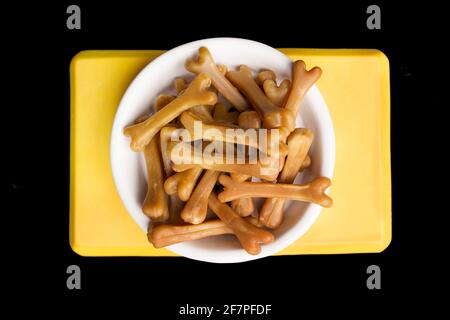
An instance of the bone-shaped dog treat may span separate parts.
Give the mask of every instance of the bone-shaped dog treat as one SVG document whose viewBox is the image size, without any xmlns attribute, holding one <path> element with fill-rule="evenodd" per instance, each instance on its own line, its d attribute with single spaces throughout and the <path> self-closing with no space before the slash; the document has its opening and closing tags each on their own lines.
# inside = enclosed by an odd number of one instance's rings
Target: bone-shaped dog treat
<svg viewBox="0 0 450 320">
<path fill-rule="evenodd" d="M 185 222 L 193 224 L 198 224 L 202 223 L 205 219 L 207 214 L 208 202 L 208 198 L 216 183 L 218 177 L 220 173 L 216 171 L 206 170 L 200 181 L 186 204 L 183 209 L 181 213 L 181 217 Z"/>
<path fill-rule="evenodd" d="M 142 206 L 142 211 L 154 221 L 166 221 L 169 217 L 169 210 L 166 195 L 163 189 L 163 166 L 161 160 L 160 152 L 158 144 L 159 137 L 155 136 L 146 147 L 144 150 L 144 155 L 146 163 L 147 173 L 147 193 Z"/>
<path fill-rule="evenodd" d="M 131 148 L 135 151 L 142 151 L 144 148 L 158 131 L 165 125 L 174 119 L 183 112 L 194 106 L 203 105 L 214 105 L 217 101 L 217 95 L 207 90 L 211 83 L 209 75 L 205 74 L 201 74 L 196 77 L 184 91 L 183 93 L 159 111 L 154 114 L 144 122 L 130 126 L 124 129 L 124 134 L 131 137 Z"/>
<path fill-rule="evenodd" d="M 147 235 L 149 242 L 153 244 L 155 248 L 159 248 L 182 242 L 196 240 L 219 235 L 234 234 L 232 230 L 220 219 L 206 221 L 200 224 L 194 225 L 183 225 L 158 224 L 151 227 L 149 230 Z M 257 227 L 264 227 L 258 221 L 256 217 L 251 216 L 244 219 L 249 223 Z"/>
<path fill-rule="evenodd" d="M 146 162 L 147 176 L 147 193 L 142 206 L 142 209 L 145 214 L 153 219 L 152 223 L 162 221 L 173 220 L 170 213 L 169 206 L 167 202 L 167 198 L 165 194 L 161 194 L 159 187 L 163 178 L 163 169 L 164 167 L 159 156 L 161 155 L 158 143 L 159 137 L 155 136 L 149 144 L 148 144 L 144 150 L 144 157 Z M 140 123 L 148 119 L 149 115 L 146 114 L 139 117 L 135 120 L 134 124 Z M 155 156 L 151 156 L 154 152 Z"/>
<path fill-rule="evenodd" d="M 289 184 L 293 183 L 306 157 L 314 137 L 313 133 L 309 129 L 303 128 L 296 128 L 289 136 L 287 141 L 288 143 L 288 153 L 284 167 L 280 174 L 277 182 L 282 183 Z M 284 213 L 283 207 L 284 208 L 285 199 L 275 198 L 267 198 L 261 208 L 259 218 L 260 222 L 268 227 L 275 228 L 281 224 Z"/>
<path fill-rule="evenodd" d="M 313 84 L 320 78 L 322 71 L 319 67 L 313 67 L 311 70 L 307 71 L 304 61 L 300 60 L 294 62 L 292 69 L 292 83 L 289 92 L 286 97 L 286 101 L 284 104 L 284 108 L 291 111 L 295 116 L 298 114 L 300 108 L 305 95 Z"/>
<path fill-rule="evenodd" d="M 276 81 L 276 74 L 271 70 L 264 70 L 260 72 L 259 72 L 256 78 L 258 85 L 262 87 L 265 81 L 268 80 Z"/>
<path fill-rule="evenodd" d="M 235 182 L 229 176 L 221 175 L 219 181 L 224 187 L 224 191 L 219 194 L 218 196 L 221 202 L 226 202 L 241 198 L 250 197 L 257 197 L 270 198 L 274 197 L 315 203 L 325 207 L 332 207 L 332 200 L 329 196 L 325 194 L 325 190 L 331 185 L 331 180 L 326 177 L 319 177 L 308 183 L 301 185 L 275 183 L 257 182 Z"/>
<path fill-rule="evenodd" d="M 277 154 L 286 155 L 287 151 L 287 147 L 285 143 L 279 141 L 279 139 L 272 138 L 272 135 L 276 129 L 255 129 L 254 135 L 249 134 L 245 136 L 237 130 L 238 126 L 222 124 L 215 121 L 211 121 L 210 118 L 203 117 L 201 114 L 189 110 L 182 113 L 180 117 L 180 120 L 183 125 L 190 133 L 192 137 L 194 137 L 195 131 L 195 123 L 202 123 L 201 127 L 202 139 L 208 141 L 221 141 L 229 143 L 237 143 L 258 149 L 269 155 L 278 156 Z M 257 140 L 260 136 L 266 138 L 266 143 L 261 143 Z M 265 130 L 264 135 L 259 134 L 259 130 Z M 242 141 L 238 141 L 238 137 L 245 137 Z M 208 135 L 208 133 L 216 133 L 216 132 L 221 134 Z"/>
<path fill-rule="evenodd" d="M 238 71 L 230 71 L 227 73 L 227 77 L 247 98 L 254 107 L 261 117 L 265 128 L 295 127 L 295 115 L 288 109 L 277 107 L 264 93 L 254 80 L 251 69 L 244 65 L 241 65 Z"/>
<path fill-rule="evenodd" d="M 250 254 L 255 255 L 261 252 L 261 245 L 272 242 L 274 238 L 273 234 L 266 230 L 259 228 L 242 218 L 231 208 L 226 204 L 220 202 L 216 196 L 215 192 L 211 192 L 209 199 L 209 206 L 214 213 L 231 229 L 238 239 L 245 250 Z"/>
<path fill-rule="evenodd" d="M 230 111 L 231 107 L 221 103 L 218 103 L 215 105 L 213 119 L 218 123 L 228 124 L 232 124 L 231 125 L 236 123 L 239 115 L 239 112 L 234 111 Z"/>
<path fill-rule="evenodd" d="M 170 195 L 178 193 L 179 198 L 183 201 L 188 201 L 195 186 L 195 185 L 203 170 L 202 168 L 197 168 L 197 167 L 185 171 L 176 173 L 165 180 L 164 185 L 164 189 L 166 193 Z"/>
<path fill-rule="evenodd" d="M 199 48 L 198 60 L 190 59 L 187 60 L 185 66 L 187 70 L 195 74 L 206 73 L 210 75 L 213 86 L 223 95 L 225 99 L 229 101 L 237 110 L 242 111 L 246 110 L 248 108 L 248 104 L 244 97 L 240 94 L 238 90 L 233 86 L 221 72 L 218 68 L 215 62 L 208 49 L 204 47 Z"/>
<path fill-rule="evenodd" d="M 226 155 L 224 152 L 220 161 L 213 161 L 216 159 L 206 159 L 203 156 L 203 150 L 196 150 L 195 148 L 191 148 L 190 161 L 186 163 L 185 159 L 185 155 L 181 155 L 177 152 L 174 151 L 178 144 L 183 143 L 184 142 L 170 142 L 167 151 L 168 154 L 172 163 L 172 169 L 177 172 L 182 172 L 191 168 L 200 167 L 204 169 L 234 173 L 243 174 L 260 178 L 269 181 L 273 181 L 277 178 L 279 171 L 279 158 L 273 156 L 268 158 L 266 162 L 256 161 L 256 163 L 249 163 L 248 158 L 238 158 L 236 153 L 232 163 L 227 163 Z"/>
<path fill-rule="evenodd" d="M 281 107 L 290 87 L 290 80 L 286 79 L 279 84 L 278 86 L 274 80 L 268 80 L 264 81 L 263 86 L 264 91 L 266 95 L 276 106 Z"/>
<path fill-rule="evenodd" d="M 155 248 L 160 248 L 177 243 L 200 239 L 212 236 L 227 234 L 232 234 L 233 232 L 225 223 L 218 219 L 212 220 L 195 225 L 185 225 L 177 226 L 164 224 L 155 226 L 148 234 L 148 239 L 150 243 L 152 243 Z"/>
</svg>

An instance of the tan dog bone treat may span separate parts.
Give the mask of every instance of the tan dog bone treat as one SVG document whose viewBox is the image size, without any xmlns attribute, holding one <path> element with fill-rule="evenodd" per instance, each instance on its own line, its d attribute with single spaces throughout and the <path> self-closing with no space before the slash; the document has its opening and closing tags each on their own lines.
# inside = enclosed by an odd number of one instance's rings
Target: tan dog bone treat
<svg viewBox="0 0 450 320">
<path fill-rule="evenodd" d="M 177 225 L 163 224 L 153 225 L 148 231 L 147 235 L 149 242 L 153 244 L 155 248 L 159 248 L 182 242 L 196 240 L 219 235 L 234 234 L 232 230 L 220 219 L 216 219 L 214 220 L 206 221 L 200 224 L 194 225 L 189 224 L 187 225 Z M 257 227 L 262 227 L 257 218 L 252 216 L 244 219 Z"/>
<path fill-rule="evenodd" d="M 231 108 L 231 106 L 227 106 L 221 103 L 218 103 L 215 105 L 213 119 L 218 123 L 228 124 L 232 124 L 231 125 L 236 123 L 239 115 L 239 112 L 233 111 L 229 111 Z"/>
<path fill-rule="evenodd" d="M 219 201 L 214 191 L 212 191 L 209 200 L 209 206 L 214 213 L 231 229 L 238 239 L 245 250 L 250 254 L 255 255 L 261 252 L 261 245 L 272 242 L 274 238 L 273 234 L 266 230 L 259 228 L 242 218 L 231 208 L 227 205 Z"/>
<path fill-rule="evenodd" d="M 251 69 L 244 65 L 241 65 L 238 71 L 230 71 L 227 73 L 227 77 L 247 98 L 254 107 L 261 117 L 264 127 L 269 128 L 275 128 L 284 127 L 289 128 L 295 126 L 295 117 L 289 109 L 279 108 L 268 98 L 254 80 Z"/>
<path fill-rule="evenodd" d="M 257 129 L 261 128 L 261 119 L 256 111 L 245 111 L 241 113 L 240 112 L 238 119 L 238 126 L 244 129 L 251 129 L 249 128 Z"/>
<path fill-rule="evenodd" d="M 286 101 L 284 104 L 284 108 L 289 110 L 296 116 L 298 113 L 304 98 L 304 97 L 313 84 L 321 77 L 322 71 L 319 67 L 313 67 L 311 70 L 307 71 L 304 61 L 299 60 L 293 63 L 292 74 L 292 83 L 289 92 L 286 96 Z"/>
<path fill-rule="evenodd" d="M 152 179 L 156 185 L 160 185 L 160 179 L 163 179 L 162 167 L 161 159 L 158 160 L 158 157 L 161 153 L 158 147 L 158 142 L 159 138 L 156 136 L 146 148 L 144 151 L 144 157 L 146 162 L 147 174 L 147 185 L 148 183 L 147 193 L 142 206 L 142 209 L 145 214 L 153 219 L 153 222 L 160 221 L 167 221 L 170 217 L 170 212 L 165 212 L 168 210 L 167 197 L 161 194 L 158 189 L 153 188 L 149 183 Z M 141 123 L 151 116 L 147 114 L 137 118 L 134 123 Z M 152 157 L 150 157 L 149 153 L 154 153 L 158 156 Z"/>
<path fill-rule="evenodd" d="M 155 107 L 156 111 L 159 111 L 175 99 L 177 97 L 169 95 L 162 94 L 158 96 L 155 101 Z"/>
<path fill-rule="evenodd" d="M 258 182 L 235 182 L 229 176 L 221 175 L 219 181 L 224 187 L 224 191 L 219 194 L 218 196 L 221 202 L 226 202 L 241 198 L 250 197 L 257 197 L 270 198 L 274 197 L 315 203 L 325 207 L 332 207 L 332 200 L 329 196 L 325 194 L 325 190 L 331 185 L 331 179 L 324 177 L 319 177 L 308 183 L 302 185 Z"/>
<path fill-rule="evenodd" d="M 287 148 L 286 144 L 275 138 L 271 138 L 273 133 L 277 133 L 278 129 L 255 129 L 254 134 L 251 132 L 246 133 L 237 126 L 218 123 L 207 118 L 198 113 L 189 110 L 182 113 L 180 117 L 180 121 L 186 129 L 190 132 L 192 138 L 194 137 L 195 131 L 195 123 L 199 124 L 201 121 L 201 129 L 202 139 L 208 141 L 221 141 L 231 143 L 237 143 L 258 149 L 261 151 L 270 155 L 278 156 L 278 154 L 285 155 L 287 154 Z M 265 136 L 267 141 L 262 143 L 258 140 L 260 136 Z M 264 130 L 265 135 L 260 135 L 259 130 Z M 239 138 L 244 138 L 240 140 Z"/>
<path fill-rule="evenodd" d="M 147 193 L 142 206 L 142 211 L 150 218 L 155 221 L 166 221 L 169 217 L 169 210 L 166 195 L 163 189 L 163 168 L 158 143 L 159 139 L 156 135 L 144 149 L 144 155 L 146 163 L 147 173 Z"/>
<path fill-rule="evenodd" d="M 263 87 L 263 85 L 266 80 L 271 80 L 275 82 L 276 80 L 276 74 L 271 70 L 264 70 L 260 72 L 259 72 L 256 79 L 259 86 Z"/>
<path fill-rule="evenodd" d="M 205 219 L 207 214 L 208 202 L 208 198 L 216 183 L 218 177 L 220 173 L 216 171 L 206 170 L 203 176 L 183 209 L 181 213 L 181 217 L 185 222 L 193 224 L 198 224 L 202 223 Z"/>
<path fill-rule="evenodd" d="M 279 172 L 279 158 L 273 156 L 268 158 L 263 162 L 257 159 L 256 163 L 250 163 L 248 158 L 244 158 L 238 157 L 237 152 L 235 152 L 232 163 L 227 163 L 226 154 L 225 152 L 221 155 L 217 157 L 213 155 L 212 158 L 204 157 L 205 145 L 203 150 L 197 150 L 184 142 L 174 142 L 170 141 L 167 151 L 172 163 L 172 169 L 177 172 L 182 172 L 191 168 L 200 167 L 204 169 L 210 170 L 243 174 L 256 177 L 270 181 L 274 181 L 277 177 Z M 177 150 L 182 150 L 186 149 L 186 145 L 191 150 L 187 160 L 186 155 L 178 153 L 175 148 L 180 148 Z"/>
<path fill-rule="evenodd" d="M 271 80 L 266 80 L 263 84 L 263 89 L 266 95 L 276 106 L 281 107 L 290 87 L 290 80 L 286 79 L 281 82 L 279 86 L 277 85 L 275 81 Z"/>
<path fill-rule="evenodd" d="M 314 137 L 313 133 L 309 129 L 303 128 L 296 128 L 289 136 L 287 141 L 288 143 L 288 153 L 284 167 L 280 174 L 277 182 L 280 183 L 289 184 L 293 183 L 303 163 L 306 158 Z M 281 224 L 284 213 L 284 207 L 285 199 L 275 198 L 267 198 L 261 208 L 259 218 L 260 222 L 270 228 L 276 228 Z"/>
<path fill-rule="evenodd" d="M 218 219 L 212 220 L 195 225 L 183 225 L 177 226 L 164 224 L 153 227 L 151 231 L 148 234 L 148 239 L 150 243 L 152 243 L 155 248 L 159 248 L 182 242 L 195 240 L 217 235 L 232 234 L 233 232 L 225 223 Z"/>
<path fill-rule="evenodd" d="M 221 72 L 218 68 L 211 55 L 208 49 L 204 47 L 199 48 L 198 60 L 190 59 L 187 60 L 185 66 L 187 70 L 195 74 L 206 73 L 210 75 L 213 86 L 223 95 L 225 99 L 229 101 L 237 110 L 242 111 L 246 110 L 248 108 L 248 104 L 244 97 L 240 93 Z"/>
<path fill-rule="evenodd" d="M 131 137 L 131 147 L 133 151 L 142 151 L 146 145 L 150 142 L 153 137 L 161 128 L 181 114 L 183 112 L 194 106 L 203 105 L 214 105 L 217 101 L 217 95 L 207 90 L 211 83 L 210 77 L 206 74 L 200 74 L 194 79 L 183 93 L 159 111 L 154 114 L 144 122 L 127 127 L 123 130 L 125 135 Z"/>
<path fill-rule="evenodd" d="M 195 186 L 195 185 L 203 170 L 202 168 L 193 168 L 188 170 L 181 172 L 176 173 L 165 180 L 164 185 L 164 189 L 166 193 L 170 195 L 177 193 L 181 201 L 188 201 Z"/>
</svg>

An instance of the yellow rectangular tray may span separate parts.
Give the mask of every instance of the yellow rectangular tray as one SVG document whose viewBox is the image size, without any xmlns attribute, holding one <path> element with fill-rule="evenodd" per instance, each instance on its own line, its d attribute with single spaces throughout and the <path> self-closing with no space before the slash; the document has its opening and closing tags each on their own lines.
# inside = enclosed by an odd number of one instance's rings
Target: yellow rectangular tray
<svg viewBox="0 0 450 320">
<path fill-rule="evenodd" d="M 336 134 L 336 156 L 335 173 L 330 194 L 334 200 L 334 207 L 323 210 L 319 218 L 306 234 L 280 253 L 281 255 L 359 253 L 382 252 L 391 242 L 391 184 L 390 161 L 390 106 L 389 61 L 379 50 L 350 49 L 279 49 L 293 59 L 303 59 L 309 68 L 318 64 L 323 70 L 323 75 L 317 84 L 330 110 Z M 140 70 L 153 59 L 165 51 L 83 51 L 75 56 L 70 66 L 71 98 L 70 220 L 70 243 L 73 250 L 82 256 L 176 256 L 166 249 L 155 249 L 147 242 L 146 235 L 135 223 L 127 212 L 118 195 L 112 177 L 109 155 L 110 135 L 114 116 L 124 91 Z"/>
</svg>

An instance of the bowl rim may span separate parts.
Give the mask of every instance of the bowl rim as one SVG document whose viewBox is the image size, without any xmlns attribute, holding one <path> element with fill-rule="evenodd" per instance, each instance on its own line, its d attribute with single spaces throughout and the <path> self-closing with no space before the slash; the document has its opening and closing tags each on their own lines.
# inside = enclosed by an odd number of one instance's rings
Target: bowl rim
<svg viewBox="0 0 450 320">
<path fill-rule="evenodd" d="M 130 83 L 122 97 L 114 117 L 110 138 L 110 160 L 111 170 L 115 186 L 120 198 L 128 213 L 142 231 L 142 228 L 129 209 L 120 189 L 117 174 L 115 168 L 117 167 L 115 158 L 116 146 L 114 138 L 118 133 L 122 134 L 123 128 L 119 128 L 118 119 L 122 117 L 130 96 L 137 85 L 146 74 L 151 72 L 156 64 L 162 63 L 176 53 L 193 47 L 208 46 L 208 43 L 222 41 L 224 45 L 228 43 L 238 43 L 258 47 L 265 50 L 270 50 L 280 58 L 291 60 L 284 54 L 276 49 L 257 41 L 240 38 L 226 37 L 218 37 L 198 40 L 186 43 L 169 50 L 154 59 L 144 66 Z M 249 255 L 241 248 L 242 253 L 231 256 L 237 252 L 232 250 L 232 255 L 223 253 L 215 255 L 199 255 L 203 249 L 191 248 L 187 251 L 185 247 L 186 243 L 175 244 L 165 248 L 181 256 L 200 261 L 218 263 L 233 263 L 249 261 L 258 259 L 275 254 L 287 247 L 306 233 L 316 220 L 320 214 L 322 208 L 318 205 L 314 204 L 308 204 L 302 217 L 295 222 L 284 236 L 284 241 L 275 241 L 270 244 L 270 248 L 266 245 L 262 247 L 262 251 L 257 255 Z M 324 116 L 319 123 L 322 131 L 325 131 L 324 137 L 329 137 L 328 142 L 329 155 L 330 159 L 321 163 L 321 173 L 332 179 L 334 170 L 336 150 L 334 128 L 330 113 L 326 103 L 315 84 L 309 90 L 307 95 L 313 95 L 324 107 Z"/>
</svg>

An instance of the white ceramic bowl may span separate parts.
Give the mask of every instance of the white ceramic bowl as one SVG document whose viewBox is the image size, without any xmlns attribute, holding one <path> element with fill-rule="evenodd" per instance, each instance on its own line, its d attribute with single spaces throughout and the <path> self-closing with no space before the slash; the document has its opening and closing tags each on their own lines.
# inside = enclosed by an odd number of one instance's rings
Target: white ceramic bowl
<svg viewBox="0 0 450 320">
<path fill-rule="evenodd" d="M 269 69 L 274 70 L 279 79 L 291 78 L 291 60 L 278 50 L 258 42 L 234 38 L 212 38 L 188 43 L 166 52 L 147 65 L 132 82 L 124 95 L 115 116 L 111 137 L 110 157 L 113 175 L 118 192 L 124 204 L 131 216 L 145 233 L 150 220 L 141 212 L 141 205 L 146 192 L 146 182 L 145 163 L 142 154 L 133 152 L 130 148 L 130 138 L 123 136 L 123 128 L 133 123 L 136 118 L 149 110 L 158 94 L 171 92 L 173 79 L 178 76 L 192 76 L 184 67 L 185 60 L 196 55 L 200 46 L 207 46 L 217 63 L 226 64 L 231 70 L 241 64 L 247 65 L 254 70 Z M 261 253 L 255 256 L 247 254 L 232 236 L 218 236 L 169 246 L 168 249 L 180 255 L 197 260 L 220 263 L 240 262 L 257 259 L 277 253 L 301 237 L 312 225 L 320 213 L 321 207 L 314 204 L 295 202 L 288 202 L 286 208 L 285 219 L 281 226 L 274 231 L 275 241 L 267 245 L 263 245 Z M 311 151 L 312 166 L 297 178 L 296 182 L 306 181 L 318 176 L 324 176 L 332 178 L 335 160 L 335 139 L 332 121 L 326 105 L 317 87 L 313 86 L 305 97 L 297 122 L 297 127 L 303 126 L 313 130 L 315 137 Z"/>
</svg>

